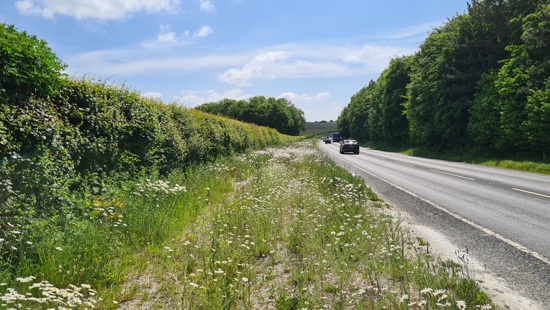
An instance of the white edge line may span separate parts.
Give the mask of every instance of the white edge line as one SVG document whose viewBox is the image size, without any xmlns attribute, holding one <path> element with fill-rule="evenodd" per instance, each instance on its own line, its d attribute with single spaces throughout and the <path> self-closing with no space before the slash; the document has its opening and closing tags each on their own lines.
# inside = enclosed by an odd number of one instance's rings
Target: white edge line
<svg viewBox="0 0 550 310">
<path fill-rule="evenodd" d="M 550 265 L 550 259 L 547 258 L 538 253 L 528 249 L 524 246 L 505 237 L 495 232 L 471 221 L 432 202 L 413 193 L 374 174 L 357 166 L 346 160 L 341 159 L 346 162 L 352 166 L 398 189 L 406 193 L 427 203 L 435 208 L 452 216 L 459 220 L 476 228 L 489 235 L 491 235 L 500 240 L 519 250 L 532 256 L 549 265 Z"/>
</svg>

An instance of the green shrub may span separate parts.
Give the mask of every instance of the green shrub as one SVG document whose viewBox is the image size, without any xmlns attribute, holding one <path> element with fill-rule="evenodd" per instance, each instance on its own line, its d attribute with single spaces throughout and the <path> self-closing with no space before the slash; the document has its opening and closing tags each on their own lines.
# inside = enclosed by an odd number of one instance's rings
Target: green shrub
<svg viewBox="0 0 550 310">
<path fill-rule="evenodd" d="M 1 22 L 0 30 L 0 102 L 8 102 L 12 104 L 17 104 L 33 96 L 40 98 L 47 98 L 55 93 L 61 78 L 61 72 L 67 67 L 51 50 L 48 46 L 46 41 L 40 40 L 35 36 L 31 36 L 25 32 L 20 32 L 12 25 L 7 25 Z"/>
</svg>

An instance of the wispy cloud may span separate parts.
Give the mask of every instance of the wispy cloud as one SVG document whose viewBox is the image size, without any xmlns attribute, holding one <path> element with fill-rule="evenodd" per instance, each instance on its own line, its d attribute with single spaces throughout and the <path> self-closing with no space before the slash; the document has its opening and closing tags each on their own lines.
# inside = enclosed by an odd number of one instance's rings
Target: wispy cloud
<svg viewBox="0 0 550 310">
<path fill-rule="evenodd" d="M 210 0 L 200 0 L 200 10 L 206 12 L 210 12 L 215 10 L 215 6 L 213 4 Z"/>
<path fill-rule="evenodd" d="M 194 38 L 199 37 L 205 37 L 212 33 L 213 32 L 213 28 L 207 25 L 206 26 L 202 26 L 193 36 Z"/>
<path fill-rule="evenodd" d="M 68 74 L 94 74 L 111 76 L 114 75 L 123 77 L 140 76 L 170 75 L 175 73 L 182 74 L 199 71 L 215 69 L 221 69 L 242 63 L 246 58 L 241 55 L 216 55 L 194 56 L 166 56 L 165 52 L 156 54 L 155 49 L 141 51 L 133 50 L 103 50 L 83 53 L 76 55 L 66 57 L 65 60 L 69 65 Z"/>
<path fill-rule="evenodd" d="M 395 40 L 402 40 L 412 38 L 422 37 L 426 37 L 429 33 L 433 31 L 434 28 L 442 26 L 446 20 L 439 20 L 426 23 L 415 25 L 401 29 L 394 33 L 383 36 L 388 39 Z"/>
<path fill-rule="evenodd" d="M 406 48 L 399 46 L 366 44 L 357 49 L 348 51 L 347 53 L 343 54 L 342 61 L 351 64 L 360 64 L 368 69 L 372 72 L 380 72 L 387 67 L 391 58 L 393 58 L 405 55 L 411 54 L 417 49 L 410 48 Z"/>
<path fill-rule="evenodd" d="M 244 94 L 241 89 L 233 89 L 224 92 L 220 92 L 213 90 L 209 90 L 205 92 L 196 91 L 192 90 L 184 90 L 181 97 L 172 98 L 172 100 L 186 106 L 193 107 L 204 103 L 211 102 L 217 102 L 223 99 L 246 100 L 253 96 L 249 94 Z"/>
<path fill-rule="evenodd" d="M 318 93 L 314 95 L 308 95 L 306 94 L 298 95 L 292 92 L 284 92 L 277 97 L 280 98 L 285 98 L 295 103 L 297 102 L 308 103 L 312 103 L 326 100 L 330 97 L 330 93 L 328 92 L 324 92 Z"/>
<path fill-rule="evenodd" d="M 248 86 L 252 85 L 248 82 L 252 79 L 260 77 L 266 74 L 265 72 L 262 72 L 267 65 L 271 63 L 274 63 L 280 60 L 287 58 L 287 56 L 284 52 L 280 51 L 273 52 L 263 53 L 254 57 L 251 61 L 247 63 L 241 68 L 232 68 L 228 70 L 223 74 L 219 75 L 219 79 L 227 83 L 234 84 L 241 86 Z"/>
<path fill-rule="evenodd" d="M 379 73 L 387 67 L 391 58 L 413 53 L 415 49 L 397 45 L 384 45 L 370 44 L 359 46 L 355 45 L 319 44 L 302 44 L 298 43 L 271 47 L 281 49 L 279 50 L 259 53 L 250 60 L 239 67 L 230 68 L 218 76 L 218 79 L 224 82 L 241 86 L 251 86 L 254 79 L 298 78 L 324 78 L 341 77 Z"/>
<path fill-rule="evenodd" d="M 145 13 L 170 12 L 176 11 L 180 4 L 180 0 L 119 0 L 115 1 L 105 0 L 97 0 L 93 1 L 87 0 L 19 0 L 14 3 L 20 14 L 37 15 L 49 19 L 53 19 L 56 15 L 69 16 L 79 20 L 89 19 L 106 20 L 118 20 L 123 19 L 131 14 L 143 12 Z"/>
<path fill-rule="evenodd" d="M 141 43 L 141 46 L 145 48 L 150 49 L 167 48 L 176 45 L 188 44 L 191 43 L 191 39 L 189 37 L 189 31 L 187 30 L 179 34 L 174 31 L 171 26 L 167 24 L 168 25 L 161 25 L 159 32 L 157 36 L 154 40 L 148 40 Z M 192 37 L 193 38 L 202 38 L 207 36 L 214 31 L 210 26 L 203 26 L 198 29 Z"/>
</svg>

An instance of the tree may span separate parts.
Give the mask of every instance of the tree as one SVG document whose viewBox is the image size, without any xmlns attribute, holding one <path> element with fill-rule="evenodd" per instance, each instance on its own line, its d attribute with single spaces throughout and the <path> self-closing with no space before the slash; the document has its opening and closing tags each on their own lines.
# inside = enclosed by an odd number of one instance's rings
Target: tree
<svg viewBox="0 0 550 310">
<path fill-rule="evenodd" d="M 381 85 L 381 120 L 380 124 L 382 133 L 383 141 L 393 143 L 405 143 L 408 139 L 408 123 L 404 112 L 405 108 L 404 106 L 406 99 L 406 88 L 410 81 L 410 69 L 412 58 L 411 56 L 392 59 L 389 66 L 381 75 L 378 81 Z"/>
<path fill-rule="evenodd" d="M 0 103 L 7 103 L 16 104 L 33 96 L 42 99 L 46 99 L 53 96 L 61 81 L 62 71 L 67 67 L 52 51 L 48 46 L 46 41 L 40 40 L 35 36 L 28 35 L 26 32 L 18 32 L 16 28 L 12 25 L 0 24 Z"/>
<path fill-rule="evenodd" d="M 259 125 L 273 128 L 282 133 L 292 135 L 299 135 L 301 130 L 305 130 L 306 123 L 303 111 L 297 108 L 288 99 L 259 96 L 251 97 L 248 101 L 240 100 L 224 99 L 218 102 L 206 103 L 195 107 L 195 109 L 205 112 L 221 115 L 242 121 Z"/>
<path fill-rule="evenodd" d="M 500 61 L 508 55 L 505 47 L 509 44 L 513 32 L 508 23 L 512 17 L 510 8 L 505 0 L 492 0 L 480 1 L 474 0 L 468 6 L 468 13 L 455 16 L 443 26 L 434 30 L 422 45 L 414 60 L 407 104 L 407 116 L 410 126 L 410 136 L 414 143 L 439 150 L 458 148 L 468 146 L 468 123 L 478 83 L 482 75 L 501 66 Z"/>
<path fill-rule="evenodd" d="M 444 144 L 444 134 L 438 131 L 436 120 L 436 111 L 442 109 L 437 109 L 436 105 L 446 105 L 446 99 L 443 91 L 444 87 L 444 82 L 441 78 L 445 69 L 445 63 L 444 54 L 449 52 L 451 46 L 449 43 L 448 28 L 439 28 L 434 30 L 422 44 L 419 51 L 413 56 L 413 60 L 411 64 L 411 80 L 407 87 L 407 100 L 405 104 L 405 111 L 409 126 L 409 134 L 411 144 L 439 148 Z"/>
<path fill-rule="evenodd" d="M 341 137 L 349 137 L 351 136 L 350 125 L 350 118 L 349 114 L 350 106 L 349 104 L 345 106 L 338 117 L 337 122 L 337 128 L 340 133 Z"/>
<path fill-rule="evenodd" d="M 470 119 L 468 125 L 468 133 L 475 146 L 483 150 L 490 150 L 495 149 L 495 142 L 499 139 L 500 133 L 500 114 L 495 104 L 501 99 L 495 86 L 496 72 L 492 71 L 482 76 L 478 84 L 478 91 L 476 94 L 473 105 L 470 111 Z"/>
</svg>

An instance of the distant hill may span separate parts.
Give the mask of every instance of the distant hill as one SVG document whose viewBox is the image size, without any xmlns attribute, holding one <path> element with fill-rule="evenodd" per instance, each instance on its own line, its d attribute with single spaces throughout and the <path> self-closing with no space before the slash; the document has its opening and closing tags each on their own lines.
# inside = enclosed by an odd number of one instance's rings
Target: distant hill
<svg viewBox="0 0 550 310">
<path fill-rule="evenodd" d="M 337 122 L 333 121 L 335 122 L 306 122 L 305 126 L 306 130 L 301 132 L 301 135 L 304 135 L 316 133 L 327 133 L 336 132 L 337 130 Z"/>
</svg>

